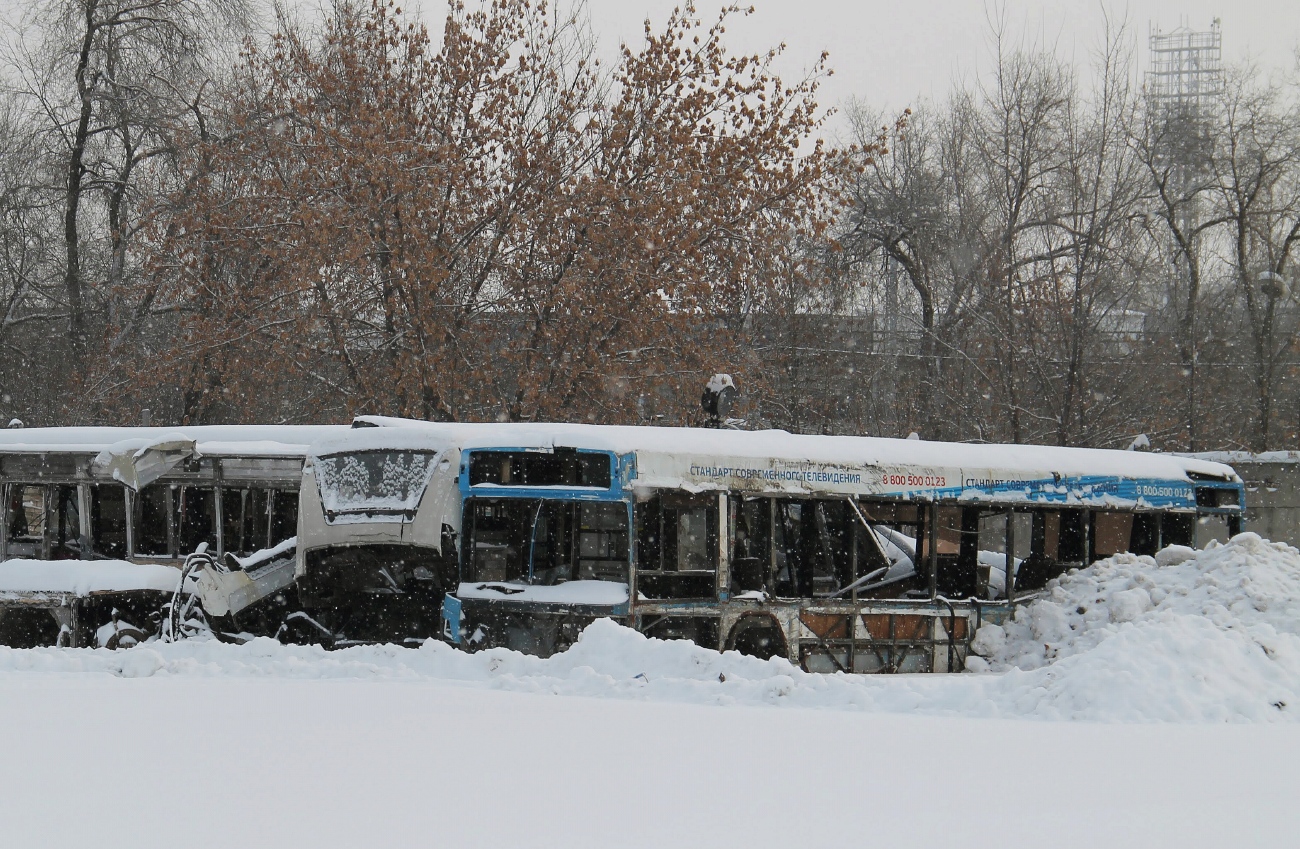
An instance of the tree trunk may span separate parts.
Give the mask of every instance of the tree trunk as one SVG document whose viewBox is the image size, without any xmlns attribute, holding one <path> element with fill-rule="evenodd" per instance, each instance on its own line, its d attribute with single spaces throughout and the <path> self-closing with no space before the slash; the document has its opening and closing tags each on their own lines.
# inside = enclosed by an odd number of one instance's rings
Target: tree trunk
<svg viewBox="0 0 1300 849">
<path fill-rule="evenodd" d="M 78 224 L 85 156 L 93 110 L 93 94 L 95 80 L 89 71 L 89 63 L 97 27 L 94 17 L 99 0 L 85 0 L 85 29 L 79 51 L 76 78 L 80 107 L 68 163 L 65 201 L 64 232 L 66 259 L 64 283 L 69 309 L 69 338 L 72 369 L 78 369 L 84 364 L 86 344 L 85 314 L 83 300 L 83 283 L 80 266 Z"/>
</svg>

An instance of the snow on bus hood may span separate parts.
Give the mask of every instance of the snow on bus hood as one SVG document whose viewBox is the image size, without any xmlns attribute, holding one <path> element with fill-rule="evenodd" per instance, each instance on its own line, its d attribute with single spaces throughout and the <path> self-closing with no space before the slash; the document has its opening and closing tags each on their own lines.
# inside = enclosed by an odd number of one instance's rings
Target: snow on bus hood
<svg viewBox="0 0 1300 849">
<path fill-rule="evenodd" d="M 0 563 L 0 593 L 67 593 L 82 596 L 98 592 L 152 590 L 171 592 L 176 589 L 181 573 L 177 569 L 159 564 L 139 564 L 118 560 L 101 560 L 97 561 L 12 559 Z"/>
</svg>

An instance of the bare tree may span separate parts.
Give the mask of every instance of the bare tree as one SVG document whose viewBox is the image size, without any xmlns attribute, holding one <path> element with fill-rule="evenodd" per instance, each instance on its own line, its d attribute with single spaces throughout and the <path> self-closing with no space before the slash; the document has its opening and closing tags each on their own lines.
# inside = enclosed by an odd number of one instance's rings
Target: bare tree
<svg viewBox="0 0 1300 849">
<path fill-rule="evenodd" d="M 198 107 L 214 58 L 228 55 L 228 43 L 241 39 L 249 15 L 245 0 L 47 0 L 31 7 L 8 35 L 4 58 L 15 86 L 42 127 L 44 152 L 60 212 L 62 249 L 61 302 L 66 313 L 67 375 L 77 375 L 86 369 L 93 315 L 102 327 L 114 289 L 124 281 L 130 241 L 138 227 L 139 194 L 145 163 L 173 152 L 176 126 Z"/>
<path fill-rule="evenodd" d="M 1271 448 L 1279 362 L 1292 346 L 1292 337 L 1297 329 L 1295 311 L 1284 298 L 1291 291 L 1287 281 L 1294 278 L 1294 254 L 1300 242 L 1300 110 L 1286 105 L 1277 86 L 1264 82 L 1247 68 L 1231 76 L 1226 89 L 1220 147 L 1214 161 L 1215 190 L 1219 211 L 1227 226 L 1227 260 L 1245 309 L 1245 334 L 1250 342 L 1250 377 L 1254 387 L 1254 427 L 1249 441 L 1254 450 L 1263 451 Z"/>
</svg>

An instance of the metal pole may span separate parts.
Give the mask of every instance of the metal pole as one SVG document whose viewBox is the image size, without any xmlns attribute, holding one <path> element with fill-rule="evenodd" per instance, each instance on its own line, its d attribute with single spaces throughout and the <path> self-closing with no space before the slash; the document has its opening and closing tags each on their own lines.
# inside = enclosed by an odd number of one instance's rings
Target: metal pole
<svg viewBox="0 0 1300 849">
<path fill-rule="evenodd" d="M 937 578 L 938 555 L 937 550 L 938 528 L 937 530 L 939 508 L 937 503 L 932 503 L 929 507 L 929 519 L 928 526 L 927 555 L 929 563 L 929 592 L 931 602 L 936 601 L 938 596 Z"/>
<path fill-rule="evenodd" d="M 636 624 L 635 614 L 636 610 L 638 561 L 641 554 L 637 530 L 635 524 L 635 512 L 634 502 L 630 501 L 625 504 L 628 533 L 628 546 L 627 550 L 628 564 L 628 589 L 629 593 L 628 606 L 629 618 L 627 623 L 634 628 Z"/>
<path fill-rule="evenodd" d="M 105 486 L 122 486 L 123 492 L 123 503 L 125 515 L 126 535 L 126 557 L 129 559 L 135 556 L 135 494 L 133 490 L 120 484 L 105 484 Z"/>
<path fill-rule="evenodd" d="M 1009 602 L 1014 601 L 1015 593 L 1015 576 L 1014 553 L 1015 545 L 1014 512 L 1009 510 L 1006 515 L 1005 543 L 1006 547 L 1005 560 L 1005 579 L 1006 597 Z"/>
<path fill-rule="evenodd" d="M 80 637 L 81 626 L 80 617 L 80 599 L 74 597 L 70 604 L 70 632 L 68 644 L 70 648 L 81 648 Z"/>
<path fill-rule="evenodd" d="M 853 606 L 852 612 L 847 619 L 848 657 L 848 672 L 856 672 L 856 626 L 859 618 L 858 603 L 858 587 L 857 583 L 859 575 L 858 539 L 859 529 L 853 526 L 851 521 L 848 525 L 850 529 L 850 550 L 851 572 L 851 602 Z M 854 511 L 860 513 L 854 501 L 850 498 L 849 503 Z M 871 532 L 868 526 L 868 534 Z"/>
<path fill-rule="evenodd" d="M 8 529 L 7 525 L 10 506 L 9 499 L 9 493 L 11 489 L 11 485 L 6 483 L 0 483 L 0 560 L 8 559 L 7 552 Z"/>
<path fill-rule="evenodd" d="M 859 576 L 858 531 L 850 522 L 850 560 L 851 570 L 850 583 L 852 587 L 851 594 L 851 601 L 856 606 L 858 599 L 858 590 L 857 581 Z M 856 506 L 850 499 L 849 503 L 856 511 Z"/>
</svg>

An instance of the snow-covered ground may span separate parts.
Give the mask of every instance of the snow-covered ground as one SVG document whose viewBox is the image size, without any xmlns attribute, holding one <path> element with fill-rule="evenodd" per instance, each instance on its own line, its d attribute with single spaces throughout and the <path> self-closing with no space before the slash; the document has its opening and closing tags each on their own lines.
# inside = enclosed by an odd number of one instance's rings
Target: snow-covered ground
<svg viewBox="0 0 1300 849">
<path fill-rule="evenodd" d="M 1209 551 L 1165 550 L 1158 559 L 1118 556 L 1066 577 L 1013 623 L 981 632 L 981 674 L 879 677 L 808 675 L 782 662 L 723 655 L 684 643 L 649 640 L 606 621 L 594 624 L 570 652 L 544 660 L 496 650 L 469 656 L 432 641 L 421 648 L 361 647 L 332 652 L 259 640 L 241 647 L 203 641 L 125 650 L 0 649 L 0 720 L 6 756 L 0 760 L 0 823 L 9 846 L 76 842 L 201 846 L 807 846 L 829 840 L 908 845 L 952 839 L 966 846 L 1293 846 L 1300 831 L 1300 723 L 1300 553 L 1247 534 Z"/>
</svg>

